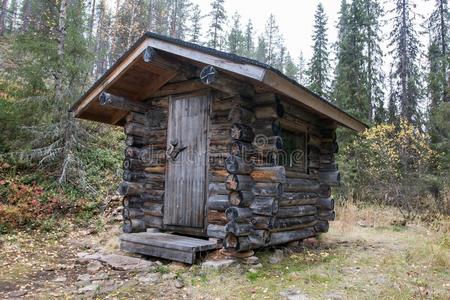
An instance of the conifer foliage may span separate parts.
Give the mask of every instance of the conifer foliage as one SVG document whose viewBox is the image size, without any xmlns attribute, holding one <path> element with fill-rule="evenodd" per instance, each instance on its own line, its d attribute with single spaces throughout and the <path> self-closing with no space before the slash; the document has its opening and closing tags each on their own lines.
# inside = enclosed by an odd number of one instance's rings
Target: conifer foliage
<svg viewBox="0 0 450 300">
<path fill-rule="evenodd" d="M 309 64 L 308 74 L 309 76 L 309 88 L 321 96 L 327 96 L 329 89 L 329 77 L 330 63 L 327 32 L 327 17 L 324 11 L 323 5 L 319 3 L 315 14 L 314 31 L 312 36 L 313 46 L 313 55 Z"/>
</svg>

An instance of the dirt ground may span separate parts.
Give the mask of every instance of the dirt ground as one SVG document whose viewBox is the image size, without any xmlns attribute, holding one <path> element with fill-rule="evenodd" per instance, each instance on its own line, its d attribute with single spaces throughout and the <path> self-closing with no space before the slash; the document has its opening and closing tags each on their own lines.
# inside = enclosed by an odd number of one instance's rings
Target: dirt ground
<svg viewBox="0 0 450 300">
<path fill-rule="evenodd" d="M 252 265 L 239 261 L 232 266 L 219 271 L 202 268 L 201 264 L 191 266 L 148 258 L 152 265 L 144 270 L 122 270 L 98 263 L 80 261 L 79 255 L 89 253 L 110 253 L 125 254 L 118 250 L 117 237 L 120 233 L 118 225 L 108 225 L 99 230 L 69 231 L 52 233 L 19 233 L 0 236 L 0 298 L 50 299 L 55 298 L 80 299 L 284 299 L 450 299 L 450 237 L 444 226 L 440 231 L 432 230 L 420 224 L 409 224 L 405 226 L 392 225 L 395 214 L 382 209 L 359 209 L 349 206 L 338 210 L 338 220 L 332 223 L 329 233 L 323 235 L 317 240 L 309 240 L 305 243 L 277 248 L 283 250 L 270 249 L 256 251 L 257 263 Z"/>
</svg>

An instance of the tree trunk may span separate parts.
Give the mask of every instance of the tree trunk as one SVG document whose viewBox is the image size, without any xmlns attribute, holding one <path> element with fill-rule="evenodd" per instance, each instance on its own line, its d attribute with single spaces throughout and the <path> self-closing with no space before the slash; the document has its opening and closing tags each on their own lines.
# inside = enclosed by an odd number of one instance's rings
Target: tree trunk
<svg viewBox="0 0 450 300">
<path fill-rule="evenodd" d="M 3 0 L 2 3 L 2 9 L 0 15 L 0 36 L 2 36 L 4 35 L 6 19 L 8 3 L 8 0 Z"/>
<path fill-rule="evenodd" d="M 63 88 L 62 84 L 63 78 L 64 53 L 65 49 L 66 29 L 67 4 L 67 0 L 61 0 L 59 11 L 58 30 L 57 47 L 58 63 L 57 68 L 54 73 L 55 81 L 55 98 L 57 102 L 61 101 L 63 97 Z"/>
</svg>

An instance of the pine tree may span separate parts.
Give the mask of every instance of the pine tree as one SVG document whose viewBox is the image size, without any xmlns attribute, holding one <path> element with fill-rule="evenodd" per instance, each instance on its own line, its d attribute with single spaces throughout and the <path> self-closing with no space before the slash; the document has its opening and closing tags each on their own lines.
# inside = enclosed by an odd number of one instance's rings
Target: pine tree
<svg viewBox="0 0 450 300">
<path fill-rule="evenodd" d="M 228 50 L 229 52 L 234 54 L 243 55 L 244 51 L 244 42 L 245 44 L 244 36 L 242 32 L 240 20 L 240 16 L 236 11 L 232 18 L 232 26 L 230 31 L 228 35 Z"/>
<path fill-rule="evenodd" d="M 264 38 L 265 37 L 267 54 L 266 63 L 273 66 L 277 63 L 278 56 L 281 49 L 282 48 L 281 44 L 281 37 L 278 26 L 276 23 L 275 17 L 272 13 L 266 23 Z"/>
<path fill-rule="evenodd" d="M 208 31 L 209 38 L 208 42 L 208 46 L 214 48 L 220 48 L 219 46 L 224 42 L 221 40 L 224 29 L 224 25 L 226 20 L 226 16 L 224 6 L 224 0 L 212 0 L 211 5 L 211 11 L 209 15 L 211 19 L 210 27 Z"/>
<path fill-rule="evenodd" d="M 413 0 L 396 0 L 394 10 L 395 16 L 392 20 L 393 30 L 390 35 L 390 41 L 389 45 L 392 49 L 390 53 L 393 57 L 394 62 L 393 65 L 392 79 L 394 88 L 391 95 L 399 105 L 400 116 L 405 118 L 409 122 L 416 124 L 420 124 L 420 112 L 418 108 L 419 100 L 421 97 L 421 81 L 418 63 L 420 52 L 420 44 L 415 27 L 416 14 L 414 11 L 415 5 Z"/>
<path fill-rule="evenodd" d="M 428 62 L 429 62 L 427 83 L 428 81 L 428 92 L 430 96 L 430 110 L 434 109 L 442 102 L 450 102 L 450 89 L 449 62 L 450 64 L 448 49 L 450 40 L 449 33 L 449 19 L 448 0 L 435 0 L 435 8 L 428 20 L 427 19 L 428 30 L 430 37 L 430 45 L 428 51 Z"/>
<path fill-rule="evenodd" d="M 253 25 L 251 20 L 249 19 L 246 26 L 244 40 L 244 55 L 247 57 L 253 57 L 254 55 L 254 48 L 253 33 L 254 35 L 253 29 Z"/>
<path fill-rule="evenodd" d="M 203 17 L 201 13 L 200 7 L 197 4 L 192 7 L 192 13 L 190 19 L 191 24 L 190 27 L 190 31 L 189 35 L 190 37 L 190 41 L 194 43 L 200 43 L 201 29 L 201 21 Z"/>
<path fill-rule="evenodd" d="M 313 43 L 313 55 L 309 65 L 308 73 L 310 82 L 309 88 L 313 91 L 322 96 L 326 96 L 328 94 L 329 72 L 330 67 L 328 45 L 327 30 L 327 18 L 324 12 L 323 6 L 319 2 L 315 15 L 314 31 L 312 37 Z"/>
<path fill-rule="evenodd" d="M 101 0 L 97 7 L 96 17 L 98 21 L 96 33 L 95 38 L 95 62 L 94 77 L 98 78 L 98 77 L 104 73 L 111 64 L 111 58 L 109 49 L 111 48 L 110 42 L 110 38 L 111 24 L 112 23 L 111 16 L 106 3 L 106 0 Z"/>
<path fill-rule="evenodd" d="M 189 18 L 189 11 L 192 5 L 188 0 L 171 0 L 169 8 L 170 14 L 169 12 L 170 20 L 170 36 L 175 38 L 184 39 L 185 35 L 187 31 L 187 22 Z"/>
</svg>

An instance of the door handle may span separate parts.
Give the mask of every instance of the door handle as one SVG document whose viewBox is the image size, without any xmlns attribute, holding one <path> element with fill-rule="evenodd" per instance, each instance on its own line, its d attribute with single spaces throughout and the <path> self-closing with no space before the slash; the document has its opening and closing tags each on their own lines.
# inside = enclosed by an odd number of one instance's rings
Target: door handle
<svg viewBox="0 0 450 300">
<path fill-rule="evenodd" d="M 168 150 L 167 148 L 166 153 L 167 158 L 171 160 L 171 161 L 175 161 L 178 159 L 178 155 L 188 147 L 186 146 L 179 146 L 178 143 L 179 145 L 178 139 L 174 139 L 169 142 Z"/>
</svg>

